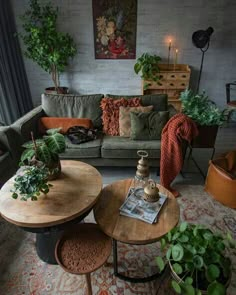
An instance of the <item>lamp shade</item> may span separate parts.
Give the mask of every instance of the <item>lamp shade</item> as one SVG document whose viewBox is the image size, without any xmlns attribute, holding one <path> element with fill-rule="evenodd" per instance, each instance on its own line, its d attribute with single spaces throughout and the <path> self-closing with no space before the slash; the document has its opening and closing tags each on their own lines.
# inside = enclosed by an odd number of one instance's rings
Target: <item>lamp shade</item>
<svg viewBox="0 0 236 295">
<path fill-rule="evenodd" d="M 214 31 L 215 30 L 211 27 L 210 27 L 206 30 L 199 30 L 193 33 L 192 37 L 192 41 L 194 45 L 198 48 L 203 48 L 209 43 L 210 39 L 210 37 Z"/>
</svg>

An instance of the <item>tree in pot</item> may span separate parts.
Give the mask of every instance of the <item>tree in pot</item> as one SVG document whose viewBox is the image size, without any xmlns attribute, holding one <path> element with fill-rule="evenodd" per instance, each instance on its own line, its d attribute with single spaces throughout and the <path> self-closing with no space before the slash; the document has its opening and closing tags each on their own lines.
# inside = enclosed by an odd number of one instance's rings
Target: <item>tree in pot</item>
<svg viewBox="0 0 236 295">
<path fill-rule="evenodd" d="M 23 146 L 25 149 L 21 156 L 21 165 L 36 165 L 40 162 L 44 163 L 49 170 L 49 179 L 54 179 L 58 177 L 61 171 L 61 167 L 59 158 L 59 154 L 65 151 L 66 146 L 65 141 L 65 137 L 57 131 L 60 131 L 60 128 L 56 128 L 47 130 L 47 135 L 43 136 L 43 138 L 39 139 L 34 139 L 33 134 L 31 132 L 32 141 L 25 143 Z"/>
<path fill-rule="evenodd" d="M 70 58 L 74 57 L 77 51 L 75 43 L 70 35 L 58 31 L 57 26 L 58 8 L 53 8 L 51 4 L 40 6 L 37 0 L 29 0 L 29 8 L 22 17 L 21 15 L 24 32 L 19 34 L 23 41 L 25 46 L 25 55 L 34 61 L 47 72 L 51 75 L 55 87 L 47 88 L 56 90 L 57 93 L 64 93 L 67 88 L 65 87 L 60 87 L 59 74 L 63 72 L 68 64 Z"/>
<path fill-rule="evenodd" d="M 204 147 L 208 148 L 214 147 L 218 129 L 219 126 L 223 124 L 224 120 L 224 116 L 222 111 L 220 111 L 218 107 L 211 101 L 207 95 L 203 92 L 199 94 L 195 94 L 192 90 L 187 89 L 181 93 L 180 98 L 182 105 L 182 112 L 194 120 L 198 126 L 199 131 L 199 135 L 196 137 L 192 143 L 192 146 L 197 147 Z"/>
<path fill-rule="evenodd" d="M 229 283 L 231 275 L 231 261 L 229 257 L 230 250 L 235 248 L 235 242 L 229 233 L 225 237 L 220 233 L 216 233 L 204 226 L 189 224 L 184 222 L 173 229 L 161 239 L 161 248 L 166 251 L 166 259 L 169 264 L 172 274 L 173 279 L 171 285 L 177 294 L 188 295 L 199 295 L 203 294 L 214 295 L 226 295 L 226 289 Z M 156 260 L 157 264 L 161 272 L 165 266 L 165 260 L 161 257 L 157 257 Z M 235 253 L 230 254 L 235 255 Z"/>
</svg>

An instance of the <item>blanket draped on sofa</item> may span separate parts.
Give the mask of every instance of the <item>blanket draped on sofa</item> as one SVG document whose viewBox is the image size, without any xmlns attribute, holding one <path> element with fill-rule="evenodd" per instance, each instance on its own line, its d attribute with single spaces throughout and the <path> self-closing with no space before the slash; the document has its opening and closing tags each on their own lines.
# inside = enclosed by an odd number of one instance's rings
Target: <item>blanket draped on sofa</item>
<svg viewBox="0 0 236 295">
<path fill-rule="evenodd" d="M 193 120 L 187 116 L 181 113 L 179 113 L 172 117 L 167 123 L 162 132 L 161 145 L 160 173 L 160 181 L 162 185 L 173 193 L 176 197 L 180 194 L 170 187 L 171 183 L 180 172 L 183 164 L 182 145 L 182 140 L 186 140 L 190 143 L 194 137 L 198 136 L 198 131 L 197 126 Z"/>
</svg>

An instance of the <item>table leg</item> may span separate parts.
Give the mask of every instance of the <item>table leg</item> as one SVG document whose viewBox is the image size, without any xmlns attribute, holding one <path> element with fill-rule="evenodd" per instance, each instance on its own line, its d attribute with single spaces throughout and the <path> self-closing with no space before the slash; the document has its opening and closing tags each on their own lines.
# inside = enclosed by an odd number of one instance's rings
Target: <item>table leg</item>
<svg viewBox="0 0 236 295">
<path fill-rule="evenodd" d="M 165 269 L 160 273 L 158 272 L 150 276 L 144 277 L 132 277 L 126 276 L 118 272 L 118 264 L 117 260 L 118 260 L 117 246 L 117 242 L 114 238 L 113 241 L 113 261 L 114 275 L 121 279 L 122 279 L 129 282 L 136 283 L 143 283 L 151 281 L 159 277 L 164 273 Z"/>
<path fill-rule="evenodd" d="M 86 276 L 87 292 L 88 295 L 92 295 L 92 288 L 91 281 L 91 277 L 90 273 L 88 273 L 84 276 Z"/>
<path fill-rule="evenodd" d="M 36 250 L 38 255 L 40 259 L 49 264 L 57 264 L 57 262 L 55 256 L 55 247 L 58 240 L 61 236 L 64 231 L 53 231 L 49 232 L 41 233 L 36 233 Z"/>
</svg>

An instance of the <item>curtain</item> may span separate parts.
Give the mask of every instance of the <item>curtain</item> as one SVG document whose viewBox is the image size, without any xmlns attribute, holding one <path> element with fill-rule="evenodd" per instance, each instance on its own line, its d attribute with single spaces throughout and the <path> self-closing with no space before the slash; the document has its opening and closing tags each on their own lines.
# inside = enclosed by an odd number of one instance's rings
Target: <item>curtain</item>
<svg viewBox="0 0 236 295">
<path fill-rule="evenodd" d="M 1 0 L 0 3 L 0 117 L 6 124 L 10 124 L 33 108 L 33 105 L 29 87 L 18 38 L 15 34 L 16 32 L 16 28 L 14 16 L 10 0 Z"/>
</svg>

